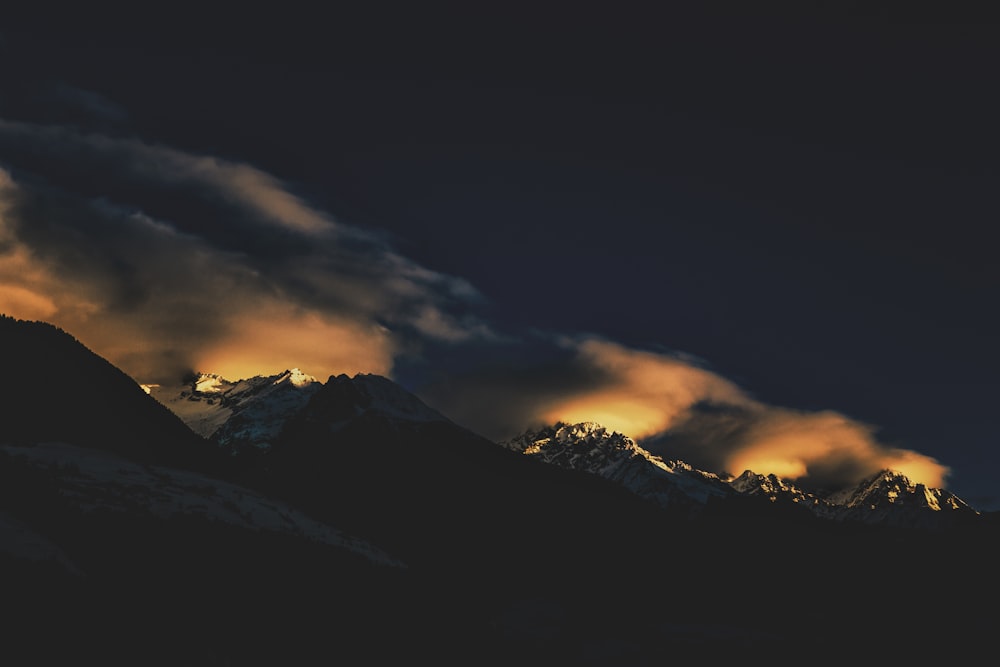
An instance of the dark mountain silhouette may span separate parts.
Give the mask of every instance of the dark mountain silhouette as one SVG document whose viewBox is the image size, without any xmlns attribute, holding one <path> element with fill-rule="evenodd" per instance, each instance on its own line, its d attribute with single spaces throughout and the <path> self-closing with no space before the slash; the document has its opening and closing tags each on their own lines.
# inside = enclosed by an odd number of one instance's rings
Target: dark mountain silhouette
<svg viewBox="0 0 1000 667">
<path fill-rule="evenodd" d="M 382 544 L 392 545 L 405 559 L 434 568 L 480 567 L 474 563 L 495 561 L 527 578 L 539 561 L 558 560 L 571 570 L 584 554 L 601 554 L 610 561 L 617 557 L 636 562 L 663 540 L 640 526 L 667 520 L 651 504 L 640 501 L 612 484 L 579 473 L 551 468 L 515 455 L 423 406 L 418 399 L 386 379 L 375 376 L 332 377 L 301 412 L 289 421 L 267 461 L 268 479 L 273 491 L 331 515 L 356 531 L 367 531 Z M 636 547 L 636 553 L 625 557 L 612 544 L 625 539 Z M 531 543 L 533 554 L 520 551 Z"/>
<path fill-rule="evenodd" d="M 995 575 L 997 522 L 933 533 L 854 523 L 832 524 L 759 495 L 708 503 L 695 520 L 646 500 L 610 480 L 525 457 L 458 426 L 389 380 L 375 376 L 332 376 L 283 427 L 267 452 L 213 482 L 171 472 L 174 462 L 205 466 L 199 449 L 216 447 L 179 427 L 131 380 L 53 326 L 4 320 L 0 330 L 12 396 L 2 403 L 7 430 L 0 438 L 0 511 L 8 531 L 59 557 L 40 561 L 0 548 L 5 603 L 18 622 L 2 626 L 7 655 L 18 649 L 15 664 L 100 660 L 105 664 L 383 664 L 416 660 L 453 665 L 638 665 L 742 659 L 759 654 L 792 660 L 887 659 L 944 652 L 961 664 L 989 648 L 1000 583 Z M 376 566 L 353 552 L 282 532 L 250 530 L 238 524 L 258 521 L 249 509 L 235 523 L 215 521 L 207 508 L 223 506 L 222 485 L 237 482 L 271 506 L 283 505 L 369 543 L 405 564 L 406 568 Z M 55 440 L 109 454 L 107 465 L 55 458 L 40 466 L 20 454 Z M 155 510 L 187 489 L 182 505 L 204 509 L 165 516 Z"/>
<path fill-rule="evenodd" d="M 110 451 L 139 462 L 159 463 L 201 470 L 222 471 L 224 457 L 188 428 L 179 418 L 150 396 L 128 375 L 87 348 L 70 334 L 48 323 L 19 320 L 0 315 L 0 365 L 4 386 L 3 408 L 4 418 L 0 428 L 0 439 L 9 442 L 32 443 L 51 441 L 71 443 Z"/>
<path fill-rule="evenodd" d="M 791 503 L 776 503 L 765 497 L 743 496 L 708 502 L 696 521 L 636 496 L 618 484 L 584 472 L 556 467 L 509 451 L 443 418 L 408 418 L 392 405 L 413 404 L 415 397 L 381 377 L 378 401 L 369 394 L 373 376 L 333 377 L 287 425 L 267 461 L 269 490 L 397 553 L 439 590 L 439 596 L 476 618 L 490 618 L 518 638 L 509 659 L 524 660 L 531 632 L 506 616 L 527 604 L 526 616 L 551 614 L 562 619 L 555 636 L 543 644 L 565 659 L 591 638 L 605 649 L 620 642 L 637 650 L 649 662 L 710 650 L 716 658 L 750 649 L 802 649 L 828 643 L 832 655 L 883 637 L 902 641 L 916 633 L 944 643 L 979 626 L 975 620 L 945 615 L 878 614 L 874 625 L 855 625 L 855 619 L 894 575 L 925 581 L 903 592 L 929 608 L 950 607 L 960 596 L 997 588 L 986 585 L 987 561 L 981 548 L 996 533 L 976 530 L 935 533 L 823 521 Z M 969 569 L 926 572 L 925 548 L 961 559 Z M 646 632 L 669 634 L 670 650 L 639 636 Z"/>
<path fill-rule="evenodd" d="M 159 466 L 137 466 L 117 456 L 88 461 L 83 449 L 64 459 L 35 466 L 21 454 L 41 447 L 0 447 L 0 517 L 20 528 L 20 534 L 0 533 L 0 587 L 3 591 L 2 656 L 6 664 L 59 664 L 152 665 L 307 664 L 326 642 L 336 643 L 346 656 L 366 651 L 373 659 L 396 658 L 395 648 L 377 642 L 381 625 L 395 627 L 402 641 L 415 641 L 397 615 L 411 613 L 411 582 L 404 570 L 366 559 L 357 540 L 346 547 L 299 533 L 301 522 L 290 509 L 287 528 L 255 529 L 261 510 L 283 507 L 218 483 Z M 46 541 L 63 559 L 23 549 L 30 541 Z M 142 474 L 156 479 L 156 483 L 137 485 Z M 223 520 L 215 515 L 228 511 L 238 520 Z"/>
<path fill-rule="evenodd" d="M 53 325 L 4 318 L 0 318 L 0 365 L 4 379 L 0 426 L 0 588 L 3 592 L 0 657 L 6 664 L 45 665 L 73 662 L 114 665 L 161 665 L 306 664 L 330 645 L 345 655 L 366 654 L 375 662 L 398 657 L 398 647 L 378 641 L 382 626 L 394 628 L 401 642 L 418 645 L 405 620 L 412 612 L 412 581 L 401 569 L 371 562 L 356 550 L 364 543 L 317 539 L 302 530 L 323 528 L 294 510 L 224 480 L 228 462 L 217 448 L 193 432 L 124 373 Z"/>
</svg>

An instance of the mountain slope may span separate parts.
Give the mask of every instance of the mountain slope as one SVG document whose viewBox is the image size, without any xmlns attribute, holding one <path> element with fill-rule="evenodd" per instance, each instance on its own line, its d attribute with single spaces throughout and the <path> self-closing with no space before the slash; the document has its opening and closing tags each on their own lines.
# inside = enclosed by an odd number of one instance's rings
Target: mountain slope
<svg viewBox="0 0 1000 667">
<path fill-rule="evenodd" d="M 201 373 L 176 386 L 147 386 L 149 393 L 183 420 L 190 428 L 231 454 L 253 451 L 267 451 L 280 431 L 285 421 L 305 405 L 322 384 L 315 378 L 305 374 L 296 367 L 278 374 L 231 381 L 218 375 Z"/>
<path fill-rule="evenodd" d="M 384 535 L 383 544 L 397 543 L 420 562 L 430 564 L 450 546 L 457 550 L 478 549 L 491 558 L 510 549 L 519 549 L 529 535 L 542 543 L 555 542 L 543 533 L 564 533 L 568 544 L 576 539 L 594 543 L 587 549 L 602 549 L 594 534 L 605 528 L 616 534 L 617 513 L 638 513 L 652 521 L 654 508 L 614 485 L 574 471 L 563 471 L 520 457 L 459 426 L 386 378 L 363 374 L 350 378 L 344 375 L 331 377 L 305 408 L 289 422 L 267 460 L 272 482 L 310 505 L 321 506 Z M 545 509 L 559 502 L 560 494 L 567 494 L 577 506 L 566 509 L 563 526 L 544 519 Z M 576 523 L 586 512 L 593 527 L 584 528 Z"/>
<path fill-rule="evenodd" d="M 942 529 L 977 521 L 980 514 L 951 492 L 913 483 L 900 473 L 882 471 L 863 481 L 856 487 L 825 494 L 807 492 L 772 474 L 766 475 L 747 470 L 738 477 L 724 480 L 714 473 L 698 470 L 681 461 L 668 461 L 651 454 L 628 437 L 591 422 L 570 425 L 562 423 L 529 432 L 501 444 L 508 449 L 563 468 L 581 471 L 607 479 L 662 507 L 681 511 L 693 517 L 712 504 L 715 511 L 722 506 L 743 503 L 743 498 L 769 500 L 772 506 L 756 504 L 759 512 L 808 512 L 821 519 L 916 529 Z"/>
<path fill-rule="evenodd" d="M 17 622 L 4 626 L 5 652 L 16 664 L 98 660 L 105 664 L 303 665 L 320 663 L 387 664 L 423 658 L 444 665 L 639 665 L 743 659 L 750 654 L 799 659 L 820 649 L 828 660 L 897 659 L 915 646 L 923 658 L 941 649 L 954 661 L 970 662 L 990 647 L 997 610 L 967 603 L 999 596 L 997 533 L 968 530 L 923 534 L 854 522 L 823 522 L 799 512 L 764 512 L 779 506 L 766 495 L 776 489 L 795 493 L 775 479 L 762 495 L 730 494 L 746 503 L 709 502 L 693 521 L 592 472 L 613 471 L 634 482 L 636 464 L 655 467 L 663 479 L 699 480 L 700 474 L 676 462 L 656 464 L 622 438 L 590 425 L 537 449 L 567 462 L 591 462 L 591 470 L 567 469 L 500 446 L 460 427 L 387 378 L 331 376 L 300 409 L 278 415 L 270 449 L 225 480 L 168 466 L 157 458 L 172 447 L 140 449 L 147 459 L 127 458 L 129 442 L 157 441 L 163 411 L 130 422 L 136 391 L 147 406 L 152 399 L 136 386 L 90 406 L 102 416 L 76 433 L 86 443 L 54 444 L 49 435 L 75 434 L 41 424 L 38 438 L 20 415 L 5 414 L 27 437 L 0 442 L 0 534 L 19 540 L 20 553 L 0 549 L 0 583 Z M 303 539 L 314 526 L 330 526 L 329 536 L 351 535 L 407 564 L 407 568 L 385 567 L 334 541 Z M 49 387 L 16 404 L 37 417 L 73 415 L 75 394 L 55 391 Z M 65 365 L 65 385 L 83 393 L 101 375 L 82 362 Z M 62 333 L 26 351 L 43 356 L 67 340 Z M 581 436 L 580 449 L 561 454 L 553 447 L 572 444 L 570 436 Z M 133 429 L 119 442 L 115 440 L 118 417 Z M 303 535 L 258 527 L 298 525 Z M 16 659 L 15 647 L 34 652 L 33 660 Z M 196 437 L 197 447 L 219 451 L 212 443 Z"/>
<path fill-rule="evenodd" d="M 947 527 L 959 522 L 967 522 L 975 520 L 979 513 L 962 500 L 947 490 L 928 487 L 911 481 L 903 474 L 889 470 L 882 470 L 859 483 L 855 488 L 842 490 L 828 496 L 827 500 L 838 509 L 837 517 L 842 520 L 855 520 L 867 523 L 878 523 L 895 526 L 913 526 L 925 528 Z"/>
<path fill-rule="evenodd" d="M 138 463 L 100 450 L 58 443 L 45 443 L 31 446 L 0 445 L 0 453 L 8 467 L 12 466 L 25 473 L 43 471 L 70 507 L 81 513 L 108 513 L 138 519 L 196 518 L 256 533 L 274 533 L 346 550 L 377 564 L 395 567 L 406 567 L 402 563 L 370 544 L 347 535 L 329 525 L 318 522 L 291 506 L 263 496 L 249 489 L 212 477 L 180 469 Z"/>
<path fill-rule="evenodd" d="M 335 644 L 344 655 L 371 655 L 374 660 L 397 660 L 395 647 L 377 645 L 377 634 L 389 627 L 411 642 L 404 620 L 420 597 L 400 563 L 377 547 L 306 515 L 292 506 L 241 487 L 191 471 L 138 463 L 98 449 L 59 444 L 0 445 L 0 515 L 11 530 L 0 531 L 0 538 L 16 540 L 0 548 L 0 585 L 4 592 L 3 658 L 12 664 L 98 663 L 108 665 L 242 665 L 303 664 Z"/>
<path fill-rule="evenodd" d="M 777 503 L 805 508 L 820 518 L 835 520 L 842 517 L 837 506 L 826 498 L 803 490 L 791 483 L 773 474 L 760 474 L 750 470 L 746 470 L 740 475 L 727 481 L 738 492 L 746 496 L 765 498 L 773 503 Z"/>
<path fill-rule="evenodd" d="M 430 594 L 386 551 L 296 507 L 218 476 L 231 471 L 219 449 L 194 432 L 126 375 L 55 326 L 0 317 L 0 365 L 8 380 L 0 407 L 0 584 L 4 594 L 3 659 L 13 664 L 58 664 L 83 661 L 111 665 L 246 665 L 305 664 L 317 655 L 364 656 L 377 664 L 400 659 L 399 647 L 378 640 L 388 630 L 407 648 L 422 647 L 427 627 L 415 611 Z"/>
<path fill-rule="evenodd" d="M 139 462 L 158 463 L 201 470 L 220 471 L 223 465 L 222 459 L 178 417 L 143 391 L 136 381 L 87 348 L 69 334 L 47 323 L 26 321 L 0 316 L 0 365 L 9 383 L 3 402 L 4 418 L 0 428 L 0 441 L 32 443 L 58 441 L 107 450 Z"/>
<path fill-rule="evenodd" d="M 928 609 L 947 608 L 977 591 L 997 589 L 984 580 L 990 558 L 982 548 L 994 535 L 978 532 L 931 536 L 856 523 L 821 521 L 790 502 L 786 511 L 773 511 L 778 503 L 737 493 L 731 485 L 678 464 L 653 463 L 622 438 L 593 425 L 555 429 L 542 443 L 522 441 L 512 452 L 447 421 L 400 418 L 398 411 L 371 409 L 363 378 L 332 378 L 289 423 L 268 459 L 275 493 L 335 518 L 335 522 L 388 548 L 434 582 L 444 603 L 464 609 L 469 619 L 489 618 L 501 662 L 587 664 L 585 656 L 610 651 L 607 665 L 629 661 L 611 647 L 625 647 L 650 665 L 668 659 L 703 659 L 705 650 L 731 659 L 755 651 L 809 651 L 821 645 L 828 656 L 849 659 L 860 651 L 923 639 L 928 647 L 941 647 L 960 640 L 974 646 L 977 624 L 962 616 L 877 614 L 877 623 L 859 625 L 867 600 L 886 585 L 886 558 L 898 576 L 910 577 L 910 553 L 941 550 L 966 561 L 968 570 L 943 569 L 913 592 Z M 659 470 L 661 479 L 680 479 L 697 490 L 727 488 L 735 504 L 710 502 L 695 520 L 638 496 L 621 483 L 637 480 L 634 467 L 640 461 Z M 570 470 L 518 452 L 531 449 L 555 459 L 589 464 Z M 390 406 L 410 401 L 402 387 L 384 381 Z M 592 471 L 612 471 L 618 480 L 600 478 Z M 570 453 L 557 451 L 572 441 L 580 448 Z"/>
<path fill-rule="evenodd" d="M 630 491 L 666 509 L 697 513 L 708 503 L 710 498 L 722 499 L 732 495 L 734 490 L 716 475 L 697 470 L 681 461 L 667 461 L 648 453 L 627 436 L 609 430 L 597 423 L 587 422 L 572 425 L 561 423 L 536 431 L 530 431 L 514 439 L 500 443 L 504 447 L 561 467 L 594 474 L 619 484 Z"/>
</svg>

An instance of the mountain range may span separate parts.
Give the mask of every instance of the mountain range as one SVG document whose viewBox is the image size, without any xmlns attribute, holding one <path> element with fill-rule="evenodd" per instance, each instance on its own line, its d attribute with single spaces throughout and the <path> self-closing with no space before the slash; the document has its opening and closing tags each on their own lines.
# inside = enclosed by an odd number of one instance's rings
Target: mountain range
<svg viewBox="0 0 1000 667">
<path fill-rule="evenodd" d="M 914 483 L 901 473 L 887 469 L 876 472 L 853 487 L 812 493 L 776 476 L 747 470 L 735 477 L 697 469 L 680 460 L 666 460 L 647 451 L 628 436 L 592 422 L 573 424 L 557 423 L 545 428 L 531 430 L 498 445 L 554 465 L 593 474 L 614 482 L 661 507 L 695 515 L 710 502 L 723 502 L 738 495 L 762 497 L 773 503 L 794 504 L 823 519 L 890 525 L 907 528 L 940 528 L 972 520 L 981 513 L 949 491 Z M 150 393 L 199 433 L 235 456 L 268 451 L 282 429 L 324 384 L 295 367 L 278 374 L 231 381 L 214 374 L 197 373 L 177 387 L 149 387 Z M 384 377 L 361 373 L 353 378 L 342 375 L 330 381 L 354 386 L 358 395 L 340 403 L 357 411 L 363 409 L 408 421 L 449 421 L 444 416 L 423 404 L 419 399 Z"/>
<path fill-rule="evenodd" d="M 914 483 L 901 473 L 886 469 L 873 474 L 853 487 L 823 492 L 808 492 L 773 474 L 761 474 L 748 469 L 736 477 L 699 470 L 680 460 L 666 460 L 647 451 L 626 435 L 611 431 L 599 424 L 590 422 L 575 424 L 559 423 L 544 429 L 529 431 L 500 445 L 555 465 L 587 472 L 614 481 L 665 508 L 680 508 L 694 515 L 711 502 L 723 502 L 737 495 L 765 498 L 772 503 L 797 507 L 825 520 L 881 524 L 913 529 L 936 529 L 975 521 L 981 513 L 947 490 Z"/>
<path fill-rule="evenodd" d="M 196 372 L 170 386 L 143 386 L 54 326 L 0 317 L 0 361 L 8 381 L 0 435 L 0 569 L 17 622 L 5 627 L 5 644 L 45 664 L 68 657 L 143 664 L 379 664 L 417 657 L 447 664 L 564 664 L 651 665 L 676 660 L 823 655 L 828 659 L 887 658 L 941 651 L 960 663 L 986 649 L 997 612 L 997 520 L 942 489 L 930 489 L 885 470 L 853 488 L 821 493 L 754 470 L 730 477 L 652 455 L 627 436 L 594 423 L 555 424 L 498 444 L 452 421 L 388 378 L 364 374 L 316 380 L 298 369 L 236 381 Z"/>
</svg>

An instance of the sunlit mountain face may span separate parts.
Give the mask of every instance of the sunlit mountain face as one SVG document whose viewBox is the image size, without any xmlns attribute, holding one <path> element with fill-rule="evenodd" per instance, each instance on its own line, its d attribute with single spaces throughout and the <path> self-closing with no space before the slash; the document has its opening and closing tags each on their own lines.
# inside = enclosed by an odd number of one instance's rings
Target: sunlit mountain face
<svg viewBox="0 0 1000 667">
<path fill-rule="evenodd" d="M 167 385 L 143 385 L 147 392 L 181 418 L 193 430 L 234 455 L 247 447 L 266 452 L 286 420 L 303 407 L 323 383 L 294 367 L 276 375 L 257 375 L 236 381 L 230 381 L 217 374 L 194 373 L 177 384 Z"/>
<path fill-rule="evenodd" d="M 806 491 L 772 473 L 760 474 L 748 469 L 736 477 L 701 471 L 682 461 L 670 461 L 651 454 L 626 436 L 593 422 L 569 425 L 562 423 L 537 431 L 530 431 L 502 444 L 508 448 L 562 467 L 581 470 L 612 480 L 665 508 L 684 510 L 691 513 L 703 511 L 712 501 L 723 502 L 738 496 L 761 498 L 810 513 L 822 519 L 934 529 L 976 522 L 980 513 L 950 492 L 915 483 L 899 471 L 883 470 L 853 486 L 833 491 Z"/>
</svg>

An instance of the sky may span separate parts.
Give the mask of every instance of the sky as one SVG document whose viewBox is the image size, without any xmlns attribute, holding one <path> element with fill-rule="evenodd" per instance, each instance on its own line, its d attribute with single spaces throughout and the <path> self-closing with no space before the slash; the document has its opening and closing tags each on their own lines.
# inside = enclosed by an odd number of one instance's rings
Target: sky
<svg viewBox="0 0 1000 667">
<path fill-rule="evenodd" d="M 552 421 L 597 420 L 637 439 L 655 453 L 733 475 L 748 467 L 824 488 L 853 482 L 886 466 L 921 482 L 950 489 L 979 509 L 998 509 L 998 286 L 992 228 L 1000 218 L 996 192 L 1000 99 L 992 77 L 1000 54 L 995 22 L 945 23 L 916 15 L 861 14 L 848 3 L 802 9 L 710 3 L 682 11 L 542 2 L 488 11 L 473 4 L 373 4 L 323 12 L 126 14 L 11 17 L 0 26 L 0 313 L 55 323 L 143 383 L 170 382 L 193 370 L 238 378 L 296 367 L 319 378 L 363 372 L 390 376 L 459 423 L 497 440 Z"/>
</svg>

